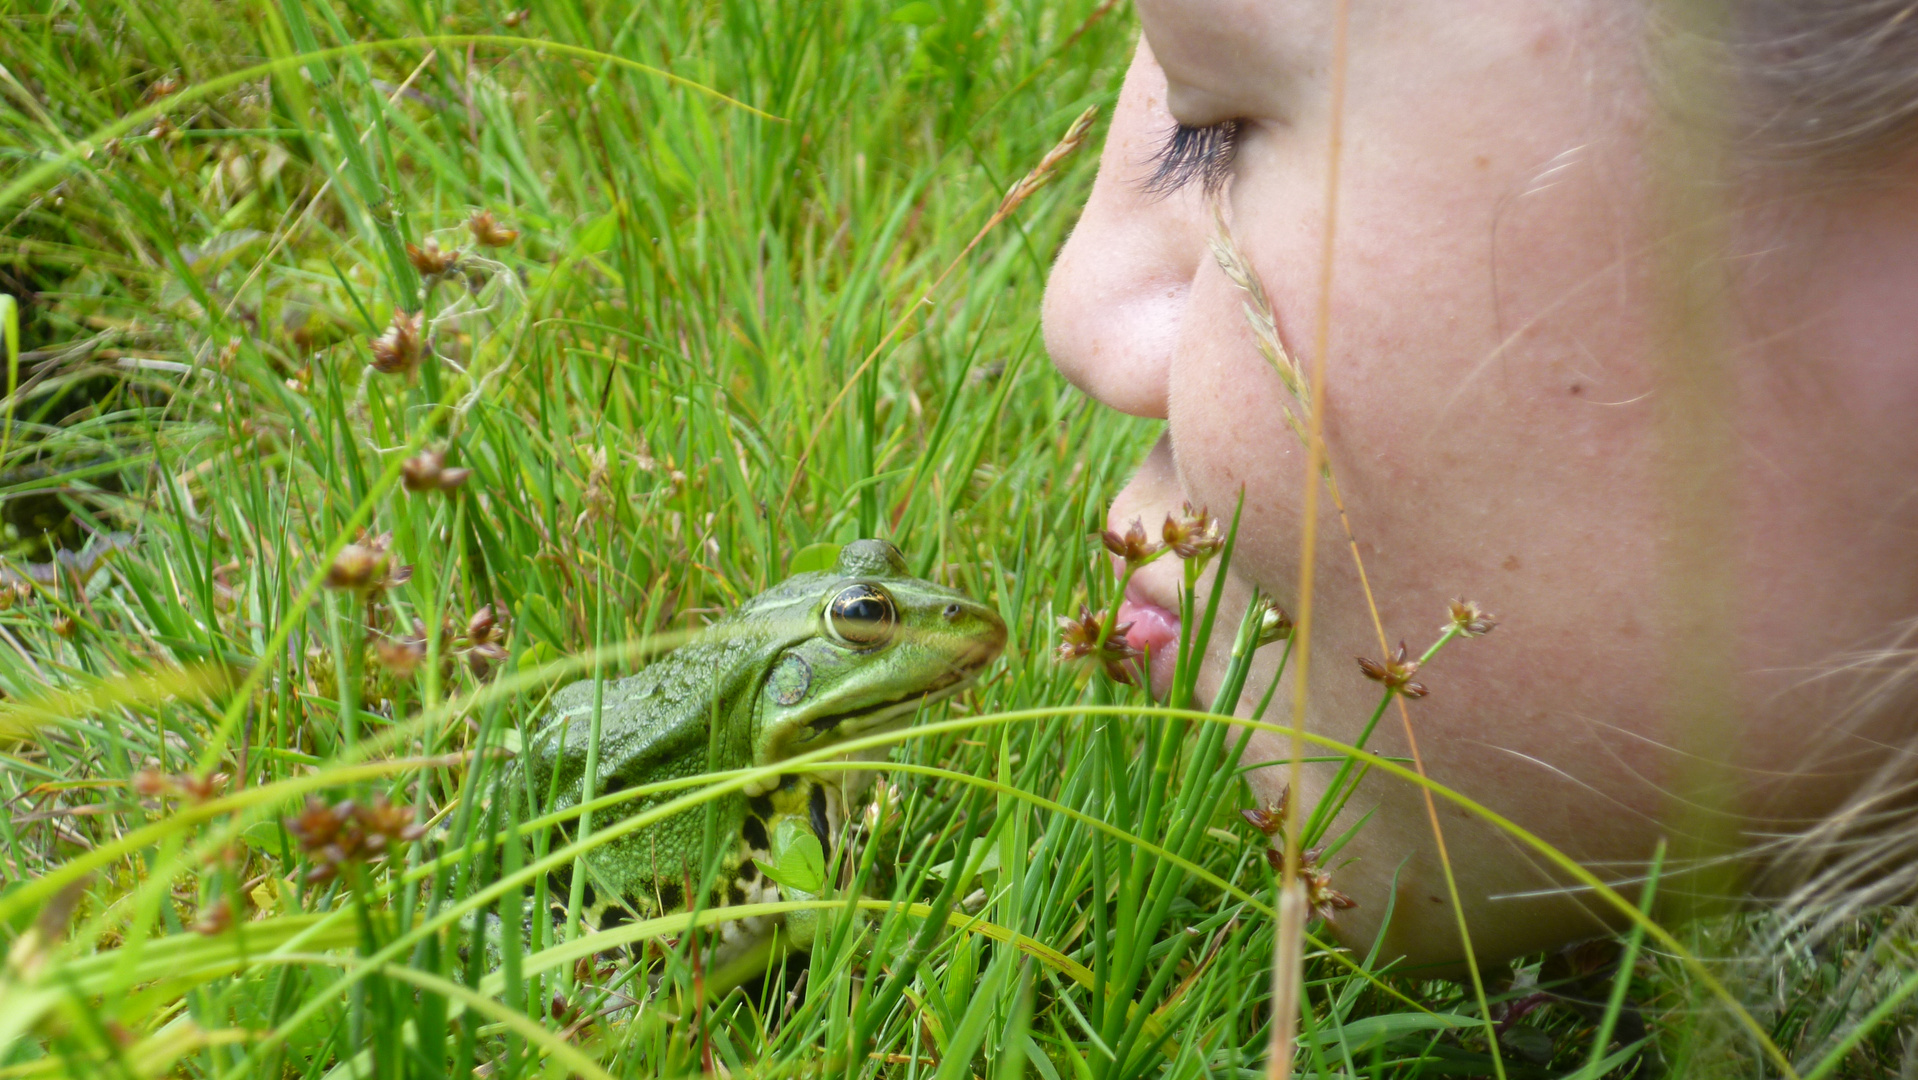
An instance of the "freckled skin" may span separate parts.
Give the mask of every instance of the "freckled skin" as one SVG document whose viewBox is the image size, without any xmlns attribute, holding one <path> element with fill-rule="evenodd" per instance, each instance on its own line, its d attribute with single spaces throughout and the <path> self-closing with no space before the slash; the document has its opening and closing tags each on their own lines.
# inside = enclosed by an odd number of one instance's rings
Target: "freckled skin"
<svg viewBox="0 0 1918 1080">
<path fill-rule="evenodd" d="M 1682 403 L 1700 367 L 1691 343 L 1671 340 L 1675 311 L 1673 188 L 1659 161 L 1660 99 L 1642 7 L 1502 0 L 1352 4 L 1348 34 L 1336 32 L 1337 5 L 1286 0 L 1138 0 L 1144 39 L 1116 102 L 1096 182 L 1051 275 L 1044 312 L 1046 347 L 1061 373 L 1107 407 L 1165 421 L 1164 437 L 1111 508 L 1110 526 L 1157 522 L 1186 503 L 1243 514 L 1217 625 L 1231 626 L 1255 587 L 1297 611 L 1303 563 L 1314 565 L 1310 670 L 1293 661 L 1273 712 L 1286 717 L 1303 669 L 1306 729 L 1350 742 L 1363 729 L 1379 693 L 1353 663 L 1401 640 L 1429 644 L 1452 596 L 1478 600 L 1501 621 L 1491 637 L 1450 645 L 1420 677 L 1433 693 L 1382 719 L 1369 748 L 1408 758 L 1412 731 L 1429 775 L 1521 824 L 1630 894 L 1658 840 L 1694 837 L 1698 804 L 1745 849 L 1838 813 L 1876 771 L 1907 759 L 1918 725 L 1858 658 L 1907 655 L 1918 604 L 1918 423 L 1918 157 L 1904 157 L 1882 187 L 1811 181 L 1806 192 L 1734 168 L 1725 247 L 1698 261 L 1724 333 L 1720 396 L 1706 405 Z M 1456 964 L 1464 952 L 1436 842 L 1420 790 L 1373 773 L 1332 831 L 1366 820 L 1331 870 L 1337 887 L 1360 903 L 1331 926 L 1348 947 L 1415 964 Z M 1173 126 L 1229 121 L 1239 130 L 1223 200 L 1234 241 L 1270 296 L 1279 344 L 1326 380 L 1320 420 L 1345 514 L 1320 498 L 1315 522 L 1305 519 L 1306 450 L 1282 420 L 1291 400 L 1246 326 L 1243 296 L 1217 265 L 1202 184 L 1167 194 L 1141 185 Z M 1619 920 L 1494 826 L 1442 816 L 1446 856 L 1479 962 L 1559 946 Z M 1181 572 L 1167 559 L 1133 577 L 1129 592 L 1143 604 L 1176 611 Z M 1199 670 L 1198 701 L 1209 700 L 1225 668 L 1227 635 Z M 1730 428 L 1717 463 L 1688 446 L 1721 417 Z M 1287 773 L 1272 767 L 1247 774 L 1256 797 L 1276 799 Z M 1297 797 L 1312 806 L 1335 767 L 1308 764 Z M 1257 738 L 1246 754 L 1253 764 L 1287 757 L 1287 740 Z M 1261 652 L 1243 707 L 1257 700 L 1278 659 Z M 1337 119 L 1337 214 L 1327 200 Z M 1348 523 L 1367 575 L 1362 585 L 1344 534 Z M 1691 696 L 1703 685 L 1721 698 L 1705 709 Z M 1700 650 L 1724 674 L 1700 677 Z M 1333 94 L 1336 49 L 1347 78 Z"/>
<path fill-rule="evenodd" d="M 881 540 L 848 544 L 832 571 L 799 574 L 749 600 L 691 641 L 632 676 L 603 684 L 595 797 L 648 784 L 776 762 L 906 722 L 921 707 L 960 691 L 1002 651 L 1007 636 L 1004 623 L 993 610 L 953 590 L 911 577 L 897 549 Z M 784 817 L 797 817 L 815 831 L 830 853 L 848 803 L 871 777 L 841 772 L 817 775 L 791 774 L 717 800 L 715 826 L 722 852 L 713 903 L 769 902 L 782 898 L 751 860 L 769 861 L 768 840 Z M 685 885 L 703 876 L 704 808 L 674 815 L 601 846 L 581 861 L 589 867 L 587 921 L 595 926 L 670 913 L 685 906 Z M 553 791 L 547 810 L 578 806 L 586 793 L 585 761 L 593 711 L 594 682 L 587 679 L 561 689 L 525 759 L 535 791 Z M 594 815 L 596 830 L 688 793 L 689 788 L 633 798 Z M 756 937 L 771 927 L 728 925 L 728 936 Z M 890 618 L 860 619 L 890 611 Z"/>
</svg>

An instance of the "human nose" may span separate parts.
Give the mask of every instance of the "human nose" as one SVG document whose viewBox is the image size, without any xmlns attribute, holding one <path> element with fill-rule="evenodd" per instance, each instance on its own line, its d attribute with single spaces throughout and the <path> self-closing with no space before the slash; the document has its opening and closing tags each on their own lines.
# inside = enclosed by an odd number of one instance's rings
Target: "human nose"
<svg viewBox="0 0 1918 1080">
<path fill-rule="evenodd" d="M 1051 270 L 1043 307 L 1045 343 L 1055 366 L 1080 389 L 1110 407 L 1134 415 L 1165 418 L 1168 383 L 1192 280 L 1205 254 L 1205 207 L 1197 189 L 1160 194 L 1147 191 L 1142 181 L 1151 171 L 1154 152 L 1175 124 L 1166 107 L 1167 82 L 1148 45 L 1142 39 L 1122 87 L 1097 176 L 1079 222 Z"/>
</svg>

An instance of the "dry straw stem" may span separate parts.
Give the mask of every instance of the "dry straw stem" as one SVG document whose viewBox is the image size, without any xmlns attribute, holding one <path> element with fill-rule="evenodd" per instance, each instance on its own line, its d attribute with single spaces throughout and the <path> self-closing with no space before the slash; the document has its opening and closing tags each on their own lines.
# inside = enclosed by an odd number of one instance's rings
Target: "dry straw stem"
<svg viewBox="0 0 1918 1080">
<path fill-rule="evenodd" d="M 930 302 L 930 298 L 985 237 L 1031 195 L 1047 184 L 1056 175 L 1058 167 L 1082 147 L 1100 108 L 1094 105 L 1088 107 L 1076 118 L 1060 141 L 1052 147 L 1032 169 L 1009 189 L 993 215 L 922 293 L 918 301 L 907 308 L 846 379 L 839 391 L 813 425 L 813 430 L 795 464 L 776 518 L 783 520 L 820 436 L 847 395 L 860 378 L 904 329 L 919 309 Z"/>
<path fill-rule="evenodd" d="M 1241 308 L 1258 348 L 1294 400 L 1294 408 L 1282 408 L 1282 417 L 1308 451 L 1308 474 L 1318 473 L 1336 510 L 1383 656 L 1392 652 L 1317 422 L 1323 399 L 1324 345 L 1329 336 L 1327 324 L 1318 328 L 1320 362 L 1308 387 L 1299 363 L 1278 340 L 1275 315 L 1262 281 L 1235 241 L 1223 213 L 1223 199 L 1212 200 L 1215 229 L 1209 245 L 1222 272 L 1246 295 Z M 1489 1012 L 1438 816 L 1430 789 L 1423 789 L 1427 812 L 1480 1009 L 1490 1029 Z M 1316 485 L 1308 485 L 1305 533 L 1301 562 L 1299 638 L 1309 642 L 1311 571 L 1316 551 Z M 1426 774 L 1404 696 L 1394 695 L 1415 768 L 1422 778 Z M 1294 883 L 1298 864 L 1297 821 L 1290 822 L 1282 882 Z M 1302 648 L 1295 689 L 1295 721 L 1300 719 L 1308 665 Z M 1504 1072 L 1495 1037 L 1490 1035 L 1494 1064 L 1502 1078 Z M 1323 293 L 1329 299 L 1331 255 L 1328 245 Z M 1290 1042 L 1281 1052 L 1275 1027 L 1272 1061 L 1283 1052 L 1290 1059 Z M 1292 788 L 1300 791 L 1296 761 L 1303 753 L 1295 747 Z M 1295 953 L 1290 966 L 1302 966 L 1302 956 Z M 1328 322 L 1329 312 L 1321 310 L 1321 324 Z"/>
<path fill-rule="evenodd" d="M 1211 200 L 1215 227 L 1210 246 L 1223 273 L 1246 295 L 1241 308 L 1259 349 L 1294 400 L 1297 411 L 1282 408 L 1282 417 L 1308 451 L 1296 632 L 1301 656 L 1295 672 L 1293 716 L 1294 741 L 1290 780 L 1291 790 L 1300 790 L 1300 746 L 1309 670 L 1315 561 L 1318 487 L 1312 474 L 1320 475 L 1337 511 L 1383 655 L 1391 650 L 1323 441 L 1321 420 L 1331 316 L 1330 306 L 1335 245 L 1349 5 L 1342 0 L 1338 5 L 1334 62 L 1331 142 L 1326 190 L 1326 216 L 1320 266 L 1320 289 L 1315 328 L 1316 361 L 1308 387 L 1300 365 L 1277 338 L 1275 313 L 1260 278 L 1237 245 L 1223 214 L 1223 196 Z M 1495 1071 L 1502 1080 L 1505 1071 L 1431 789 L 1424 788 L 1424 800 L 1477 1002 L 1484 1022 Z M 1301 857 L 1296 801 L 1290 809 L 1281 886 L 1290 889 L 1296 882 Z M 1423 779 L 1426 773 L 1404 697 L 1394 695 L 1416 772 Z M 1285 952 L 1283 926 L 1275 966 L 1302 971 L 1302 954 Z M 1270 1061 L 1291 1057 L 1290 1038 L 1280 1047 L 1280 1028 L 1275 1025 Z"/>
<path fill-rule="evenodd" d="M 1302 1008 L 1302 960 L 1305 917 L 1308 908 L 1303 886 L 1294 871 L 1280 888 L 1272 981 L 1273 1031 L 1267 1069 L 1268 1080 L 1287 1080 L 1291 1075 L 1297 1024 Z"/>
</svg>

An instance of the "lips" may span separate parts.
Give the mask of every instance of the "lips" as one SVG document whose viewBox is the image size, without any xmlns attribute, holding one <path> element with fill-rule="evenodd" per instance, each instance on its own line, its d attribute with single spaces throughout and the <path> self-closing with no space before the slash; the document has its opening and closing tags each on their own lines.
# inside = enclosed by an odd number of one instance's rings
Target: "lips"
<svg viewBox="0 0 1918 1080">
<path fill-rule="evenodd" d="M 1149 674 L 1154 691 L 1161 694 L 1169 684 L 1176 665 L 1180 626 L 1179 615 L 1174 611 L 1149 599 L 1136 578 L 1128 587 L 1126 596 L 1119 609 L 1118 619 L 1122 623 L 1132 623 L 1125 636 L 1129 645 L 1147 654 L 1149 661 Z"/>
</svg>

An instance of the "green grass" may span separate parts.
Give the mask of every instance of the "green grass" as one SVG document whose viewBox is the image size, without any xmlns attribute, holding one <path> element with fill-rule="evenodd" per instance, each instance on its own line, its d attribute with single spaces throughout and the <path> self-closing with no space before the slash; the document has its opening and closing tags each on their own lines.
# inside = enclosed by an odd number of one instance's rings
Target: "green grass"
<svg viewBox="0 0 1918 1080">
<path fill-rule="evenodd" d="M 1114 596 L 1087 534 L 1157 428 L 1089 405 L 1045 361 L 1036 320 L 1043 278 L 1092 177 L 1090 147 L 962 256 L 1002 199 L 1087 106 L 1111 104 L 1136 31 L 1129 10 L 1087 2 L 851 4 L 431 5 L 390 0 L 274 4 L 87 0 L 0 8 L 0 291 L 20 300 L 0 453 L 9 558 L 40 561 L 98 531 L 135 535 L 90 584 L 43 588 L 0 613 L 2 715 L 0 1075 L 287 1077 L 692 1073 L 1097 1078 L 1260 1074 L 1268 1040 L 1273 881 L 1223 725 L 1151 708 L 1138 693 L 1054 661 L 1055 617 Z M 509 935 L 569 852 L 551 817 L 518 821 L 489 791 L 555 685 L 595 669 L 623 671 L 831 544 L 875 534 L 896 540 L 918 572 L 995 603 L 1011 628 L 1009 652 L 982 687 L 893 739 L 898 800 L 851 886 L 830 900 L 807 968 L 732 987 L 700 966 L 684 917 L 623 932 L 657 941 L 656 988 L 619 971 L 580 981 L 567 935 L 540 920 L 497 972 L 460 958 L 473 910 L 498 910 Z M 1300 1068 L 1315 1076 L 1578 1075 L 1601 1028 L 1646 1044 L 1616 1075 L 1756 1075 L 1764 1055 L 1666 947 L 1647 937 L 1622 995 L 1602 961 L 1539 957 L 1486 980 L 1512 999 L 1557 979 L 1595 1007 L 1546 1006 L 1506 1033 L 1496 1065 L 1472 992 L 1310 946 Z M 1750 915 L 1680 930 L 1800 1069 L 1889 1076 L 1906 1052 L 1913 926 L 1895 912 L 1804 955 L 1749 957 Z M 308 797 L 389 799 L 430 830 L 399 857 L 318 882 L 284 822 Z M 391 535 L 391 563 L 414 568 L 371 609 L 321 581 L 359 530 Z M 372 371 L 372 345 L 396 312 L 424 311 L 434 355 L 410 378 Z M 453 494 L 408 493 L 399 465 L 427 446 L 473 475 Z M 423 281 L 405 251 L 429 236 L 466 251 L 459 275 Z M 376 639 L 408 636 L 418 620 L 427 656 L 410 678 L 383 669 Z M 488 604 L 505 613 L 505 659 L 475 654 L 467 621 Z M 477 249 L 463 223 L 483 209 L 519 236 Z M 649 1004 L 576 1022 L 615 1003 L 595 983 Z"/>
</svg>

